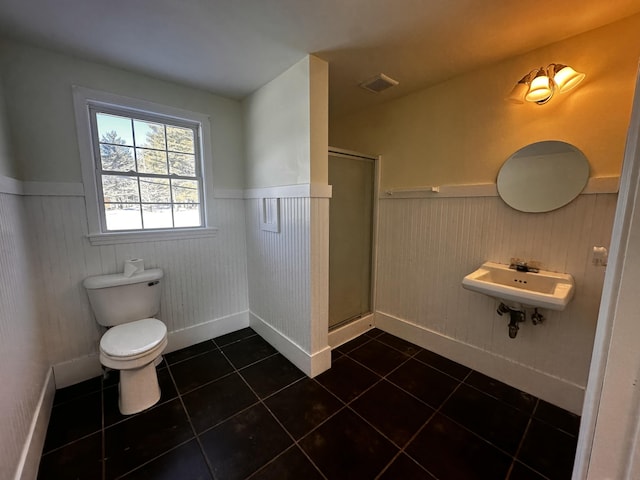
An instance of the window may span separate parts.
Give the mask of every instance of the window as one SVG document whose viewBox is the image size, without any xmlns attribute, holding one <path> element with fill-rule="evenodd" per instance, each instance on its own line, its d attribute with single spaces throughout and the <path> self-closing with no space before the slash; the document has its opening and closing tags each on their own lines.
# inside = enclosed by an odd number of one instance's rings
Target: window
<svg viewBox="0 0 640 480">
<path fill-rule="evenodd" d="M 90 230 L 89 238 L 94 243 L 115 243 L 110 241 L 102 242 L 99 237 L 120 238 L 124 241 L 152 240 L 152 234 L 179 236 L 200 236 L 215 229 L 208 228 L 206 200 L 210 179 L 206 168 L 208 153 L 208 119 L 203 115 L 80 88 L 74 87 L 76 117 L 83 167 L 83 178 Z"/>
<path fill-rule="evenodd" d="M 199 227 L 203 225 L 200 204 L 201 193 L 200 156 L 198 150 L 198 126 L 173 122 L 151 116 L 132 115 L 117 109 L 108 109 L 91 107 L 92 134 L 96 163 L 96 180 L 101 206 L 102 231 L 142 230 L 190 227 Z"/>
</svg>

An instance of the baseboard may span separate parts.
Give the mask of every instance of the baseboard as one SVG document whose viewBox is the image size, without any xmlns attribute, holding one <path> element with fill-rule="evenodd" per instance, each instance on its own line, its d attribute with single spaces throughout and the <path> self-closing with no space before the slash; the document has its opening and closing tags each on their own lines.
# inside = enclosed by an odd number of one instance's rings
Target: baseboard
<svg viewBox="0 0 640 480">
<path fill-rule="evenodd" d="M 329 344 L 332 349 L 337 347 L 355 338 L 369 330 L 374 328 L 374 314 L 370 314 L 352 321 L 345 325 L 329 331 L 328 340 Z"/>
<path fill-rule="evenodd" d="M 53 365 L 53 370 L 56 389 L 67 387 L 102 374 L 102 369 L 98 353 L 87 355 Z"/>
<path fill-rule="evenodd" d="M 507 358 L 441 334 L 410 322 L 382 312 L 375 312 L 375 325 L 382 330 L 418 345 L 505 383 L 579 415 L 581 414 L 584 395 L 584 387 L 544 372 L 535 369 Z"/>
<path fill-rule="evenodd" d="M 168 333 L 168 345 L 163 353 L 169 353 L 215 337 L 229 333 L 249 326 L 249 311 L 244 311 Z M 95 353 L 57 364 L 53 366 L 56 388 L 60 389 L 103 374 L 98 354 Z"/>
<path fill-rule="evenodd" d="M 327 346 L 311 355 L 290 339 L 267 323 L 267 322 L 250 311 L 250 326 L 263 338 L 284 356 L 301 370 L 309 377 L 313 377 L 329 369 L 331 365 L 331 347 Z"/>
<path fill-rule="evenodd" d="M 49 369 L 43 385 L 26 440 L 23 448 L 14 479 L 17 480 L 32 480 L 37 478 L 37 474 L 45 440 L 48 425 L 53 405 L 55 393 L 55 383 L 52 369 Z"/>
<path fill-rule="evenodd" d="M 249 326 L 249 311 L 245 311 L 223 317 L 175 331 L 169 332 L 168 337 L 168 345 L 164 353 L 169 353 L 201 342 L 245 328 Z"/>
</svg>

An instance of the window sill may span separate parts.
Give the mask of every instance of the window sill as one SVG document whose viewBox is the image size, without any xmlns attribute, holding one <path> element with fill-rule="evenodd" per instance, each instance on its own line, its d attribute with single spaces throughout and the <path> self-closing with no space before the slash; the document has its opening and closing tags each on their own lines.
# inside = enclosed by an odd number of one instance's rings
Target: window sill
<svg viewBox="0 0 640 480">
<path fill-rule="evenodd" d="M 142 232 L 119 232 L 109 233 L 89 234 L 87 237 L 93 246 L 117 244 L 134 243 L 175 240 L 216 237 L 218 229 L 214 227 L 207 228 L 188 229 L 166 230 L 158 230 Z"/>
</svg>

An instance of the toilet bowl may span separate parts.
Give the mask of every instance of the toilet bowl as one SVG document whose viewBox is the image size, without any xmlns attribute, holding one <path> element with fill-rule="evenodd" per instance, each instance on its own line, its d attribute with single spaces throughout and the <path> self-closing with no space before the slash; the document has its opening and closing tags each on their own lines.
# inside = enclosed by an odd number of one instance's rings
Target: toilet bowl
<svg viewBox="0 0 640 480">
<path fill-rule="evenodd" d="M 119 410 L 124 416 L 137 413 L 150 407 L 159 401 L 161 394 L 155 366 L 160 363 L 162 353 L 167 345 L 167 329 L 164 323 L 153 317 L 160 309 L 160 281 L 164 275 L 162 269 L 153 269 L 140 272 L 128 277 L 121 274 L 102 275 L 86 278 L 83 283 L 88 295 L 97 322 L 108 328 L 100 340 L 100 361 L 103 366 L 120 371 L 119 392 Z"/>
<path fill-rule="evenodd" d="M 124 415 L 134 414 L 144 410 L 158 402 L 161 394 L 157 378 L 156 365 L 160 360 L 161 354 L 167 344 L 167 330 L 165 325 L 160 321 L 154 318 L 148 318 L 110 328 L 102 337 L 100 343 L 100 361 L 103 366 L 120 371 L 119 396 L 119 410 Z"/>
</svg>

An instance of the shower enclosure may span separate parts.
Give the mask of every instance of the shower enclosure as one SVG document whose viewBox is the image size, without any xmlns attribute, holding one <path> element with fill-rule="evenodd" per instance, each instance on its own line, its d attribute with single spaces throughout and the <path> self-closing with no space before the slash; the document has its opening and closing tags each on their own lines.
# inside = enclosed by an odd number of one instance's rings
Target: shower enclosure
<svg viewBox="0 0 640 480">
<path fill-rule="evenodd" d="M 375 180 L 376 176 L 376 158 L 338 149 L 329 149 L 329 183 L 332 187 L 332 197 L 330 203 L 329 263 L 329 330 L 334 329 L 364 316 L 372 311 L 372 284 Z"/>
</svg>

